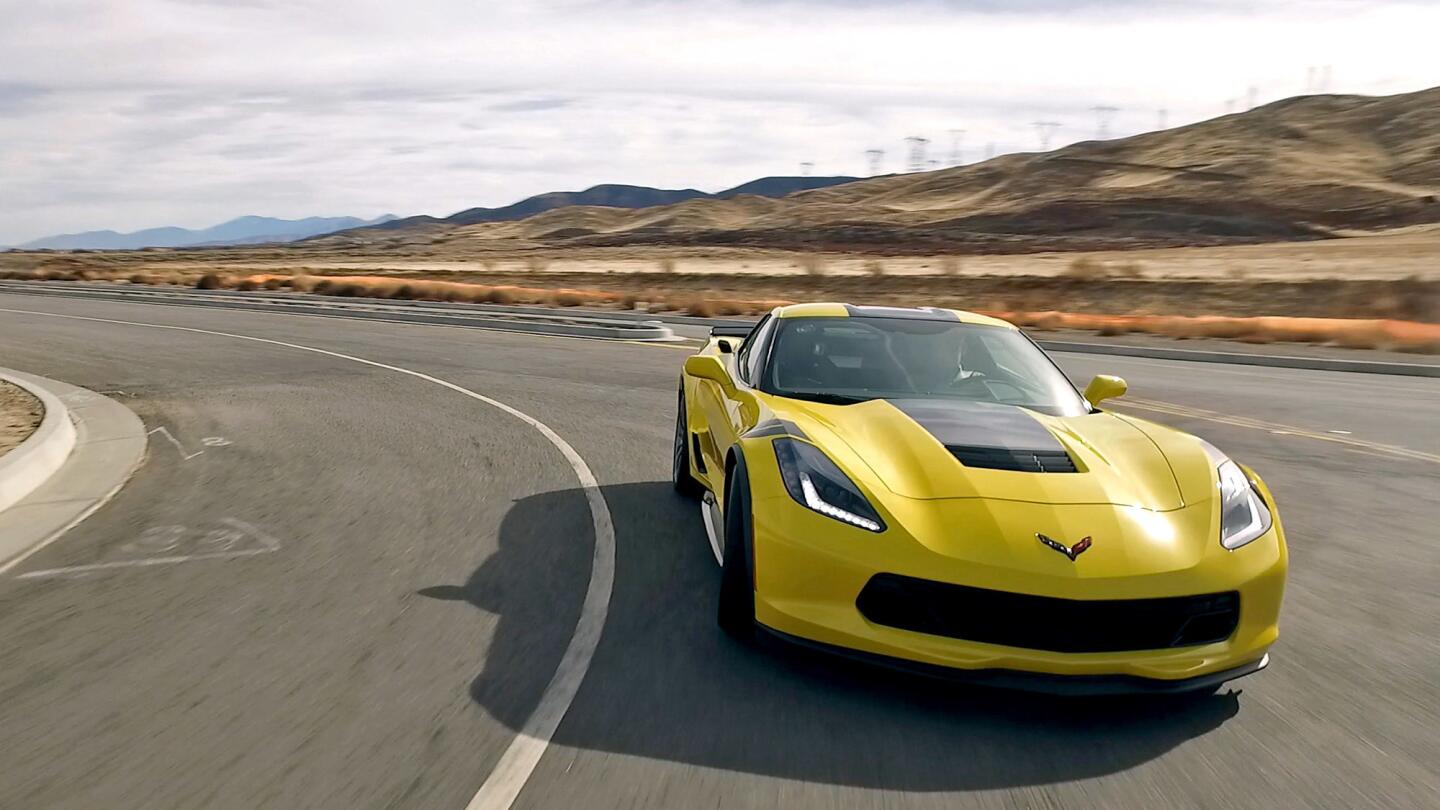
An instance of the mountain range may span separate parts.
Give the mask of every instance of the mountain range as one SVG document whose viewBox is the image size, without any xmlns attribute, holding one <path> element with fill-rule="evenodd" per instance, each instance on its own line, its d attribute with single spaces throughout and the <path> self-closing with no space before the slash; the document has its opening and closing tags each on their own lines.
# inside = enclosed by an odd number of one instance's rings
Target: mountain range
<svg viewBox="0 0 1440 810">
<path fill-rule="evenodd" d="M 743 194 L 778 198 L 795 192 L 819 189 L 854 181 L 855 177 L 773 177 L 757 179 L 715 194 L 692 189 L 670 190 L 635 185 L 601 184 L 579 192 L 551 192 L 534 196 L 500 208 L 469 208 L 446 217 L 422 215 L 400 218 L 390 214 L 371 220 L 349 217 L 317 217 L 289 220 L 247 215 L 207 229 L 193 230 L 176 227 L 160 227 L 125 234 L 107 230 L 48 236 L 12 247 L 21 250 L 120 250 L 160 247 L 173 248 L 248 245 L 290 242 L 351 230 L 368 231 L 410 230 L 430 226 L 446 227 L 518 220 L 559 208 L 578 206 L 599 206 L 617 209 L 641 209 L 697 199 L 729 199 Z"/>
<path fill-rule="evenodd" d="M 401 230 L 430 225 L 457 226 L 491 222 L 514 221 L 556 209 L 575 206 L 595 206 L 620 209 L 639 209 L 672 204 L 695 199 L 727 199 L 746 194 L 776 198 L 803 191 L 825 188 L 854 181 L 859 178 L 845 176 L 797 177 L 774 176 L 757 179 L 716 193 L 709 193 L 694 189 L 671 190 L 620 184 L 600 184 L 579 192 L 551 192 L 533 196 L 507 206 L 496 208 L 469 208 L 443 218 L 423 215 L 395 219 L 368 227 L 378 230 Z"/>
<path fill-rule="evenodd" d="M 306 245 L 355 251 L 384 250 L 423 255 L 543 248 L 724 245 L 787 249 L 895 252 L 1030 252 L 1046 250 L 1093 250 L 1305 240 L 1440 222 L 1440 92 L 1440 88 L 1382 97 L 1332 94 L 1301 96 L 1180 127 L 1111 140 L 1079 142 L 1050 152 L 1008 154 L 973 165 L 845 182 L 786 195 L 744 193 L 746 187 L 630 210 L 569 196 L 567 205 L 508 222 L 469 212 L 413 230 L 394 232 L 381 243 L 368 228 L 311 239 Z"/>
<path fill-rule="evenodd" d="M 48 236 L 15 246 L 16 249 L 42 249 L 71 250 L 86 249 L 119 250 L 152 247 L 190 247 L 257 244 L 287 242 L 346 229 L 384 223 L 396 219 L 393 214 L 369 220 L 355 217 L 313 217 L 291 220 L 257 216 L 244 216 L 207 228 L 194 230 L 177 227 L 159 227 L 128 233 L 104 230 Z"/>
</svg>

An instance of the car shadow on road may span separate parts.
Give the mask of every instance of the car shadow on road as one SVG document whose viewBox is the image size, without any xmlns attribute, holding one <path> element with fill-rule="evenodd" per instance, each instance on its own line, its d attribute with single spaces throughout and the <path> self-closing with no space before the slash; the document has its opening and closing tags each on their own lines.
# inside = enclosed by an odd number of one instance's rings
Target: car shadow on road
<svg viewBox="0 0 1440 810">
<path fill-rule="evenodd" d="M 910 676 L 802 650 L 745 647 L 725 638 L 713 620 L 719 573 L 703 534 L 696 505 L 673 494 L 667 481 L 604 487 L 617 535 L 617 574 L 608 620 L 590 671 L 554 740 L 562 745 L 812 782 L 905 791 L 985 789 L 1047 784 L 1125 771 L 1219 727 L 1239 711 L 1236 693 L 1195 698 L 1064 698 L 984 689 Z M 462 601 L 498 616 L 498 628 L 470 692 L 476 702 L 514 730 L 524 725 L 569 640 L 585 589 L 592 546 L 584 494 L 578 489 L 537 495 L 517 502 L 502 523 L 499 550 L 465 581 L 423 589 L 424 596 Z"/>
</svg>

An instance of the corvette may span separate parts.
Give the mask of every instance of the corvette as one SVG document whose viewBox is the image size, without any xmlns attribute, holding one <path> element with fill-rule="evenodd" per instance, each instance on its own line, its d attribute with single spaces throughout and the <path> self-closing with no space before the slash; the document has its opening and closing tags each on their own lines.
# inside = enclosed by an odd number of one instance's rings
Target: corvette
<svg viewBox="0 0 1440 810">
<path fill-rule="evenodd" d="M 711 551 L 722 569 L 717 621 L 727 633 L 747 641 L 761 634 L 891 666 L 1005 687 L 1078 694 L 1204 692 L 1265 667 L 1274 642 L 1288 564 L 1283 532 L 1271 493 L 1257 475 L 1196 436 L 1099 407 L 1127 390 L 1119 377 L 1097 375 L 1081 393 L 1028 337 L 1005 321 L 956 310 L 801 304 L 777 308 L 751 328 L 715 328 L 705 349 L 685 360 L 672 454 L 675 489 L 697 497 Z"/>
</svg>

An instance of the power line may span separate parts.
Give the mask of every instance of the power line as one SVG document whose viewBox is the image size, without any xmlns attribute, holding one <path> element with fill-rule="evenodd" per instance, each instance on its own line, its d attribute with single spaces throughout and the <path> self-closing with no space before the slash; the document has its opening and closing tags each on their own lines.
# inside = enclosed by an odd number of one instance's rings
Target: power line
<svg viewBox="0 0 1440 810">
<path fill-rule="evenodd" d="M 1110 136 L 1110 124 L 1114 114 L 1120 111 L 1118 107 L 1106 105 L 1098 105 L 1091 108 L 1091 111 L 1095 113 L 1097 117 L 1097 125 L 1096 136 L 1098 140 L 1107 140 Z"/>
<path fill-rule="evenodd" d="M 909 148 L 908 153 L 908 171 L 913 172 L 924 171 L 927 165 L 926 152 L 926 147 L 929 142 L 927 138 L 916 136 L 909 136 L 905 140 Z"/>
<path fill-rule="evenodd" d="M 1042 151 L 1049 151 L 1051 140 L 1058 129 L 1062 127 L 1062 123 L 1054 121 L 1035 121 L 1032 125 L 1036 128 L 1040 141 Z"/>
<path fill-rule="evenodd" d="M 949 165 L 954 166 L 958 166 L 963 163 L 962 156 L 962 148 L 963 138 L 966 132 L 964 129 L 951 129 L 949 132 L 951 136 L 951 148 Z"/>
<path fill-rule="evenodd" d="M 882 165 L 885 152 L 881 149 L 870 149 L 865 151 L 869 166 L 869 171 L 868 176 L 879 176 L 882 172 Z"/>
</svg>

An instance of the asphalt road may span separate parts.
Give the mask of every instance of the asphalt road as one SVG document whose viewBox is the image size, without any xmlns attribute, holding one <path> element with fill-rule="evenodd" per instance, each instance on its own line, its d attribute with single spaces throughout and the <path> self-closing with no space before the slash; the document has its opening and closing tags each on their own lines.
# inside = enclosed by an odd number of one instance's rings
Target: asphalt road
<svg viewBox="0 0 1440 810">
<path fill-rule="evenodd" d="M 409 375 L 288 347 L 202 334 L 0 310 L 0 363 L 112 394 L 155 430 L 146 464 L 110 504 L 0 580 L 0 808 L 465 808 L 527 720 L 570 643 L 590 576 L 594 528 L 574 470 L 535 428 L 491 406 Z M 668 479 L 674 392 L 682 350 L 437 327 L 0 294 L 0 308 L 224 331 L 324 349 L 429 374 L 499 400 L 543 422 L 574 447 L 598 478 L 615 525 L 616 579 L 602 638 L 576 699 L 516 800 L 515 807 L 1432 807 L 1440 790 L 1440 380 L 1065 355 L 1057 358 L 1076 379 L 1109 370 L 1129 379 L 1135 413 L 1196 432 L 1259 470 L 1275 491 L 1290 535 L 1292 574 L 1273 666 L 1222 695 L 1187 701 L 1050 699 L 931 683 L 797 653 L 744 649 L 725 640 L 712 621 L 718 578 L 694 505 L 671 494 Z M 230 558 L 182 559 L 219 550 Z"/>
</svg>

